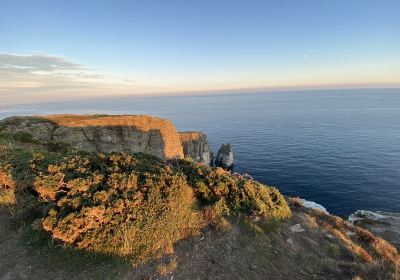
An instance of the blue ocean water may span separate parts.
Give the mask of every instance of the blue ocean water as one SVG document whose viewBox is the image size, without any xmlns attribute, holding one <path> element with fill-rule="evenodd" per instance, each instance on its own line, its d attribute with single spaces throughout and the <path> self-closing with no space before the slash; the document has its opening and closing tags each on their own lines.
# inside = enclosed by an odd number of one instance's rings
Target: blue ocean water
<svg viewBox="0 0 400 280">
<path fill-rule="evenodd" d="M 400 89 L 370 89 L 368 90 L 326 90 L 231 94 L 164 97 L 125 97 L 76 102 L 23 105 L 4 108 L 0 108 L 0 118 L 12 115 L 22 115 L 60 113 L 148 114 L 171 119 L 179 130 L 198 130 L 206 133 L 215 152 L 223 142 L 230 142 L 233 147 L 236 164 L 235 171 L 249 174 L 261 182 L 275 186 L 285 194 L 301 197 L 324 205 L 330 212 L 340 215 L 346 215 L 358 209 L 393 211 L 400 212 Z"/>
</svg>

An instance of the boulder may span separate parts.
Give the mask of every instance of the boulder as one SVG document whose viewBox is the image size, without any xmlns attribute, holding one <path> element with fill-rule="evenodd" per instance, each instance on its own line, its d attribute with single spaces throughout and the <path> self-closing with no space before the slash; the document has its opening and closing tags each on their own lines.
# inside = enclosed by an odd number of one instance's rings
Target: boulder
<svg viewBox="0 0 400 280">
<path fill-rule="evenodd" d="M 232 170 L 234 165 L 234 159 L 232 149 L 230 144 L 228 142 L 227 144 L 223 144 L 218 151 L 217 156 L 215 162 L 215 166 L 217 167 L 221 167 L 227 170 Z"/>
</svg>

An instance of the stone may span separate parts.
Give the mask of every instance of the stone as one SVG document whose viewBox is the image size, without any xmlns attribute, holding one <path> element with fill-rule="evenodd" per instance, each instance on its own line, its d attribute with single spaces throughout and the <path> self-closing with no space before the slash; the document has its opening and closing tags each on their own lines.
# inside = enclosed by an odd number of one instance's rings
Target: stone
<svg viewBox="0 0 400 280">
<path fill-rule="evenodd" d="M 208 165 L 212 165 L 212 154 L 210 146 L 207 140 L 206 134 L 199 132 L 179 132 L 180 137 L 182 144 L 185 157 L 190 158 L 198 162 Z"/>
<path fill-rule="evenodd" d="M 223 144 L 218 151 L 217 156 L 215 162 L 215 166 L 223 168 L 227 170 L 232 170 L 234 165 L 234 159 L 232 149 L 230 143 L 226 143 L 228 144 Z"/>
<path fill-rule="evenodd" d="M 304 199 L 301 199 L 302 205 L 303 207 L 311 209 L 319 210 L 327 214 L 329 214 L 325 207 L 313 201 L 309 201 Z"/>
<path fill-rule="evenodd" d="M 304 232 L 306 230 L 300 226 L 302 225 L 300 224 L 296 224 L 294 225 L 289 227 L 289 230 L 296 233 L 300 232 Z"/>
<path fill-rule="evenodd" d="M 335 237 L 331 234 L 327 233 L 329 234 L 326 234 L 326 238 L 327 237 L 330 239 L 335 239 Z"/>
</svg>

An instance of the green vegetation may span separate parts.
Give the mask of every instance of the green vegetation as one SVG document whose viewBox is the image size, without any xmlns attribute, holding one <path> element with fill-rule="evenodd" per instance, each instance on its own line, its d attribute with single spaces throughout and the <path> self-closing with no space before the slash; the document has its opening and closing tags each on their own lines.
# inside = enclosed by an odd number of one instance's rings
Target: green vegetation
<svg viewBox="0 0 400 280">
<path fill-rule="evenodd" d="M 183 175 L 175 172 L 171 166 L 153 165 L 153 172 L 138 172 L 134 166 L 141 165 L 141 161 L 132 156 L 114 154 L 109 156 L 97 155 L 82 157 L 75 157 L 57 165 L 49 165 L 48 173 L 37 176 L 34 183 L 35 187 L 43 201 L 55 203 L 42 222 L 44 230 L 50 232 L 54 238 L 75 245 L 80 248 L 92 251 L 131 257 L 135 264 L 172 250 L 173 244 L 178 240 L 197 233 L 201 225 L 200 215 L 194 208 L 195 202 L 192 189 L 188 185 Z"/>
<path fill-rule="evenodd" d="M 209 224 L 221 229 L 229 229 L 230 225 L 225 216 L 242 214 L 251 217 L 265 218 L 269 221 L 277 221 L 290 217 L 291 213 L 282 195 L 275 189 L 230 173 L 218 168 L 214 169 L 186 160 L 166 162 L 145 154 L 98 154 L 84 153 L 59 145 L 41 145 L 31 138 L 17 135 L 0 135 L 0 205 L 6 206 L 40 231 L 47 232 L 53 239 L 80 249 L 102 254 L 121 256 L 136 264 L 160 257 L 164 254 L 172 252 L 174 243 L 189 236 L 197 235 L 201 229 Z"/>
<path fill-rule="evenodd" d="M 245 213 L 251 215 L 260 216 L 273 219 L 284 219 L 290 217 L 291 213 L 286 201 L 276 188 L 266 186 L 258 182 L 247 179 L 239 175 L 233 176 L 230 172 L 226 171 L 221 168 L 210 168 L 202 164 L 187 160 L 180 160 L 177 165 L 179 170 L 185 174 L 195 191 L 197 197 L 202 204 L 215 204 L 224 209 L 224 214 L 237 213 Z"/>
<path fill-rule="evenodd" d="M 106 154 L 84 153 L 59 144 L 41 144 L 26 135 L 16 134 L 0 134 L 0 237 L 2 244 L 0 256 L 5 262 L 0 273 L 12 273 L 17 279 L 26 267 L 34 267 L 32 278 L 73 278 L 90 279 L 89 274 L 96 279 L 138 279 L 176 276 L 180 279 L 200 278 L 247 279 L 261 278 L 267 274 L 272 279 L 399 279 L 400 257 L 396 249 L 384 240 L 337 217 L 303 207 L 300 198 L 288 198 L 289 206 L 278 190 L 218 168 L 210 168 L 189 160 L 173 160 L 166 162 L 145 154 Z M 304 228 L 305 232 L 292 232 L 289 228 L 298 223 Z M 146 264 L 133 267 L 130 264 Z M 205 272 L 204 266 L 211 268 Z"/>
</svg>

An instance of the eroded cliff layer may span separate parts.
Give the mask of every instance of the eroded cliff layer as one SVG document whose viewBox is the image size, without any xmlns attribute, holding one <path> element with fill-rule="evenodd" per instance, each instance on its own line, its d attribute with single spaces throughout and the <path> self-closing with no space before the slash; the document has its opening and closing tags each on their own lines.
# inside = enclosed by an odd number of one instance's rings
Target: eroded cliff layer
<svg viewBox="0 0 400 280">
<path fill-rule="evenodd" d="M 206 134 L 199 132 L 181 132 L 179 133 L 183 148 L 184 155 L 195 160 L 196 161 L 201 162 L 210 166 L 212 162 L 212 154 L 207 138 Z"/>
<path fill-rule="evenodd" d="M 46 116 L 20 117 L 10 117 L 0 122 L 0 132 L 7 133 L 26 133 L 32 135 L 33 138 L 43 142 L 52 142 L 68 144 L 75 148 L 86 151 L 93 152 L 141 152 L 153 155 L 163 159 L 182 158 L 184 157 L 180 136 L 173 124 L 169 121 L 160 118 L 142 115 L 115 115 L 111 116 L 107 115 L 50 115 Z"/>
</svg>

